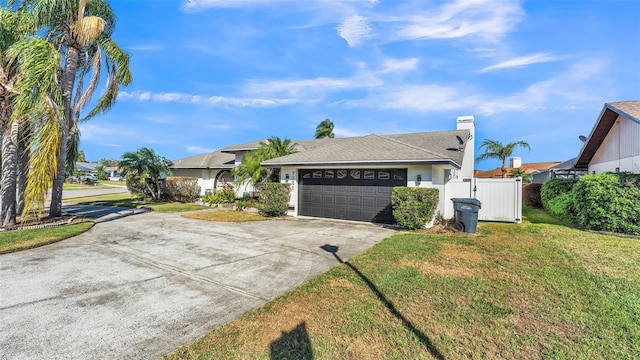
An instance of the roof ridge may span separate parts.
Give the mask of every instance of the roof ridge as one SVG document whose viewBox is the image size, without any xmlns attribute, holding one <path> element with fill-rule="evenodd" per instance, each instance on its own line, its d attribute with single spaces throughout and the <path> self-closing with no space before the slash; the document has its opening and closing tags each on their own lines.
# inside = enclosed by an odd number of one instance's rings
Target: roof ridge
<svg viewBox="0 0 640 360">
<path fill-rule="evenodd" d="M 403 145 L 421 151 L 425 152 L 431 155 L 442 156 L 440 157 L 447 158 L 447 156 L 446 155 L 435 152 L 406 143 L 402 141 L 390 138 L 388 136 L 380 135 L 375 135 L 377 136 Z M 410 134 L 412 133 L 407 133 Z"/>
</svg>

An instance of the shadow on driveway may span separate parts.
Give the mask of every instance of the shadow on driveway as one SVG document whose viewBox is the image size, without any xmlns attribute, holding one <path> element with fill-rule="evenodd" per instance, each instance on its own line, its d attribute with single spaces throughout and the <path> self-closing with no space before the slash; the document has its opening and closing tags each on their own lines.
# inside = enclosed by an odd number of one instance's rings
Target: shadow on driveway
<svg viewBox="0 0 640 360">
<path fill-rule="evenodd" d="M 87 205 L 63 205 L 62 212 L 67 212 L 79 216 L 92 219 L 97 223 L 107 222 L 134 215 L 150 212 L 152 210 L 145 209 L 126 207 L 109 206 Z"/>
</svg>

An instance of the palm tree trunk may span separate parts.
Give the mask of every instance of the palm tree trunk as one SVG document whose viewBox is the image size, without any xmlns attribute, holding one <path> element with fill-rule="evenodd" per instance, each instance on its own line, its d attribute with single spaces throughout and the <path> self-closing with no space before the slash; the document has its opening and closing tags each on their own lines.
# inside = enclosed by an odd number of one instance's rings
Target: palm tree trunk
<svg viewBox="0 0 640 360">
<path fill-rule="evenodd" d="M 2 124 L 2 158 L 1 199 L 1 222 L 2 226 L 10 226 L 16 224 L 16 193 L 17 171 L 17 138 L 19 125 L 18 122 L 10 123 L 11 109 L 7 97 L 3 97 L 0 101 L 0 121 Z"/>
<path fill-rule="evenodd" d="M 62 213 L 62 199 L 63 187 L 66 171 L 66 166 L 67 146 L 69 139 L 70 130 L 73 123 L 72 100 L 73 92 L 78 64 L 78 50 L 71 46 L 67 48 L 65 63 L 65 67 L 61 78 L 62 92 L 64 111 L 64 125 L 62 128 L 61 139 L 58 150 L 58 161 L 56 175 L 53 181 L 51 202 L 49 213 L 49 217 L 59 217 Z"/>
<path fill-rule="evenodd" d="M 502 178 L 507 178 L 507 173 L 506 160 L 504 157 L 502 160 L 502 165 L 501 170 L 502 174 Z"/>
<path fill-rule="evenodd" d="M 29 146 L 31 134 L 31 130 L 30 127 L 23 124 L 20 129 L 18 144 L 18 167 L 17 202 L 17 213 L 20 214 L 23 212 L 25 205 L 25 192 L 27 183 L 30 158 Z"/>
</svg>

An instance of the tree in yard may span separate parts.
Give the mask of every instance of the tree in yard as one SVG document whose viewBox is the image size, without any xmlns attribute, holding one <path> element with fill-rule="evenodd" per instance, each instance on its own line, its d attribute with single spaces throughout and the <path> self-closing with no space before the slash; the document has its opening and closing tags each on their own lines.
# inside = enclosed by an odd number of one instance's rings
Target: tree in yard
<svg viewBox="0 0 640 360">
<path fill-rule="evenodd" d="M 531 175 L 521 168 L 515 168 L 511 170 L 509 175 L 513 178 L 517 177 L 521 177 L 524 183 L 531 183 Z"/>
<path fill-rule="evenodd" d="M 107 180 L 108 177 L 107 174 L 103 165 L 97 165 L 94 170 L 95 170 L 97 177 L 100 180 Z"/>
<path fill-rule="evenodd" d="M 85 152 L 82 150 L 78 150 L 77 155 L 76 161 L 79 162 L 87 162 Z"/>
<path fill-rule="evenodd" d="M 15 225 L 17 210 L 24 207 L 24 192 L 26 181 L 25 171 L 30 167 L 23 161 L 29 161 L 27 141 L 31 139 L 29 131 L 36 126 L 30 122 L 56 122 L 58 118 L 56 111 L 57 104 L 56 89 L 51 87 L 56 85 L 55 79 L 59 58 L 57 51 L 43 39 L 34 35 L 37 28 L 33 15 L 16 8 L 13 1 L 7 1 L 5 7 L 0 7 L 0 134 L 2 138 L 2 191 L 1 226 Z"/>
<path fill-rule="evenodd" d="M 251 182 L 254 185 L 267 179 L 273 182 L 279 182 L 280 169 L 274 168 L 267 170 L 260 165 L 263 161 L 292 154 L 296 152 L 295 147 L 297 144 L 292 142 L 289 138 L 282 139 L 276 136 L 271 136 L 266 140 L 261 142 L 259 148 L 246 154 L 241 164 L 236 167 L 232 170 L 232 174 L 235 180 L 239 183 Z"/>
<path fill-rule="evenodd" d="M 493 159 L 500 160 L 502 163 L 501 170 L 503 179 L 507 177 L 507 172 L 506 159 L 512 155 L 515 148 L 520 147 L 526 148 L 530 151 L 530 147 L 528 143 L 524 141 L 517 141 L 513 142 L 503 145 L 501 142 L 492 140 L 484 139 L 480 147 L 480 148 L 484 148 L 484 153 L 480 154 L 476 159 L 476 161 L 481 161 L 489 159 Z"/>
<path fill-rule="evenodd" d="M 103 0 L 69 0 L 65 1 L 53 0 L 23 0 L 24 8 L 32 12 L 38 21 L 39 25 L 47 34 L 47 38 L 60 52 L 64 59 L 60 64 L 59 86 L 62 93 L 62 108 L 64 117 L 60 128 L 57 155 L 57 166 L 52 186 L 52 193 L 49 213 L 52 218 L 61 215 L 62 189 L 68 164 L 67 153 L 70 140 L 75 136 L 79 122 L 87 120 L 98 114 L 106 111 L 114 104 L 120 86 L 127 85 L 132 81 L 129 69 L 129 55 L 118 47 L 111 37 L 115 26 L 115 16 L 109 4 Z M 97 87 L 100 79 L 105 79 L 107 87 L 94 108 L 82 119 L 80 115 Z"/>
<path fill-rule="evenodd" d="M 325 119 L 318 124 L 316 128 L 315 137 L 317 139 L 330 138 L 334 138 L 335 136 L 334 131 L 333 133 L 334 127 L 334 125 L 332 121 L 328 119 Z"/>
<path fill-rule="evenodd" d="M 148 193 L 154 201 L 161 199 L 162 191 L 160 181 L 162 175 L 170 175 L 171 171 L 169 167 L 173 164 L 171 161 L 157 154 L 151 149 L 144 147 L 134 152 L 127 152 L 123 154 L 119 163 L 122 175 L 127 179 L 127 185 L 132 184 L 132 191 L 136 192 L 136 189 L 142 189 L 143 193 Z"/>
</svg>

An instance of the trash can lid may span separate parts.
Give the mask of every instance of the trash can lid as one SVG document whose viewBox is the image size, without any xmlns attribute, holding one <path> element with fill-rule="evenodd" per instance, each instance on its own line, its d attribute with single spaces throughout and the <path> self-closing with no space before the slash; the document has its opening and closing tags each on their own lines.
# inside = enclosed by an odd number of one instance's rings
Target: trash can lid
<svg viewBox="0 0 640 360">
<path fill-rule="evenodd" d="M 480 206 L 481 204 L 482 203 L 478 200 L 474 198 L 452 198 L 451 200 L 455 203 L 463 203 L 476 205 Z"/>
</svg>

